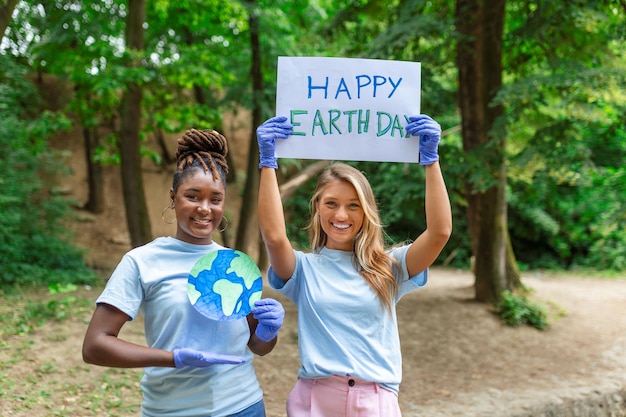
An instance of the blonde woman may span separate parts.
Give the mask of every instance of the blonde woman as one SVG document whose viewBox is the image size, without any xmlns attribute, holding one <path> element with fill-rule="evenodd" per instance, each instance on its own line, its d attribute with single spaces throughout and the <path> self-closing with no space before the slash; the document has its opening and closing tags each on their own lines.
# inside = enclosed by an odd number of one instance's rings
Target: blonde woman
<svg viewBox="0 0 626 417">
<path fill-rule="evenodd" d="M 261 175 L 258 206 L 260 227 L 271 265 L 268 272 L 270 285 L 291 299 L 298 306 L 298 341 L 301 365 L 296 384 L 286 400 L 288 417 L 329 417 L 400 416 L 398 396 L 402 367 L 401 353 L 395 306 L 403 295 L 426 284 L 429 266 L 433 263 L 449 239 L 452 226 L 450 203 L 439 164 L 438 148 L 441 132 L 439 124 L 427 115 L 412 116 L 406 129 L 409 134 L 420 137 L 420 163 L 426 171 L 426 214 L 427 228 L 412 243 L 391 248 L 384 248 L 383 232 L 374 194 L 366 177 L 351 165 L 335 162 L 322 173 L 312 197 L 309 230 L 312 252 L 308 253 L 293 249 L 287 234 L 276 174 L 275 140 L 288 138 L 293 130 L 286 117 L 273 117 L 257 128 Z"/>
</svg>

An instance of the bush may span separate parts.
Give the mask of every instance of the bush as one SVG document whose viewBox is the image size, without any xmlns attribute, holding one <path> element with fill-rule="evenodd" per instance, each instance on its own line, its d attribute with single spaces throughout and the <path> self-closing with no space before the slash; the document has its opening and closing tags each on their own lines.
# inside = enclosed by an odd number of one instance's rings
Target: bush
<svg viewBox="0 0 626 417">
<path fill-rule="evenodd" d="M 46 286 L 51 283 L 92 283 L 96 277 L 96 273 L 84 264 L 82 251 L 71 245 L 68 223 L 72 216 L 71 201 L 54 193 L 55 181 L 63 166 L 44 140 L 51 134 L 69 126 L 69 121 L 61 115 L 48 112 L 36 112 L 38 100 L 36 91 L 16 64 L 9 62 L 0 72 L 0 162 L 3 172 L 0 182 L 0 285 L 1 290 L 17 286 L 41 285 Z"/>
<path fill-rule="evenodd" d="M 547 320 L 547 313 L 545 307 L 535 302 L 530 301 L 526 296 L 520 294 L 516 294 L 510 291 L 504 291 L 501 296 L 500 300 L 497 304 L 497 313 L 505 324 L 512 326 L 516 326 L 526 324 L 536 328 L 543 331 L 548 325 Z"/>
</svg>

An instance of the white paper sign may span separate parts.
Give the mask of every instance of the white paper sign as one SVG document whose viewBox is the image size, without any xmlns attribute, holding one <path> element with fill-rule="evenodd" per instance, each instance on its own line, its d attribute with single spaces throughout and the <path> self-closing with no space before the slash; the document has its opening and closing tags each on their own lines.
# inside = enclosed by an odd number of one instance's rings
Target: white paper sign
<svg viewBox="0 0 626 417">
<path fill-rule="evenodd" d="M 367 59 L 315 57 L 278 57 L 278 68 L 276 115 L 287 116 L 294 128 L 292 136 L 285 140 L 276 140 L 276 156 L 284 158 L 365 161 L 418 162 L 418 137 L 407 136 L 404 128 L 408 123 L 408 117 L 420 113 L 421 63 L 414 62 Z"/>
</svg>

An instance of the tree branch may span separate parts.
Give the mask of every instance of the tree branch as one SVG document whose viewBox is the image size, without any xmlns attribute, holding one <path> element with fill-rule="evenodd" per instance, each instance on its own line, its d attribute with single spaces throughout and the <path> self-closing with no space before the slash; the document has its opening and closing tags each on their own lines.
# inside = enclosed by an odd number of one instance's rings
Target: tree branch
<svg viewBox="0 0 626 417">
<path fill-rule="evenodd" d="M 283 200 L 288 198 L 292 196 L 295 192 L 298 187 L 305 182 L 315 176 L 329 165 L 330 165 L 331 161 L 322 160 L 314 163 L 308 166 L 291 178 L 284 184 L 279 188 L 281 197 Z"/>
</svg>

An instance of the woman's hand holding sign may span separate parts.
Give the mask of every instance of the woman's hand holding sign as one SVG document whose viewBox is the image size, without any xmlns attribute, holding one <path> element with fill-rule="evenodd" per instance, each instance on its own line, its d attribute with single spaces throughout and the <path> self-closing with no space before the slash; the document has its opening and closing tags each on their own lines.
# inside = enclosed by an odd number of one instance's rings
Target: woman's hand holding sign
<svg viewBox="0 0 626 417">
<path fill-rule="evenodd" d="M 420 156 L 419 163 L 422 165 L 430 165 L 439 160 L 438 151 L 438 146 L 441 136 L 441 128 L 439 124 L 429 116 L 423 114 L 416 116 L 412 116 L 409 118 L 410 122 L 406 127 L 406 132 L 414 136 L 419 136 L 419 152 Z"/>
<path fill-rule="evenodd" d="M 266 167 L 276 169 L 278 168 L 277 161 L 275 154 L 275 140 L 287 138 L 292 133 L 293 127 L 290 123 L 287 122 L 287 117 L 283 116 L 278 116 L 269 119 L 257 128 L 257 138 L 260 156 L 259 168 Z"/>
</svg>

